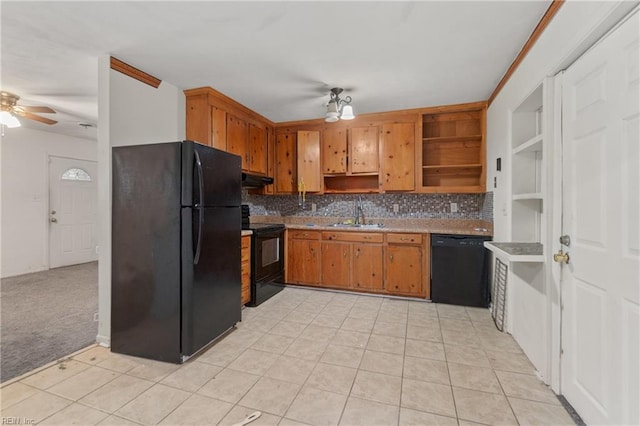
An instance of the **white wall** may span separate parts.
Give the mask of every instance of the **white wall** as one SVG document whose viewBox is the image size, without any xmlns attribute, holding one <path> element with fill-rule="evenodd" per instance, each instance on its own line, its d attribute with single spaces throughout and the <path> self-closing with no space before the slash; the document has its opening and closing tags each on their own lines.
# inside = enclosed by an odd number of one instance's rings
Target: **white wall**
<svg viewBox="0 0 640 426">
<path fill-rule="evenodd" d="M 498 186 L 494 191 L 494 241 L 509 241 L 511 237 L 511 182 L 510 145 L 512 111 L 547 77 L 551 77 L 567 67 L 632 9 L 637 6 L 638 2 L 586 2 L 570 0 L 564 4 L 531 50 L 488 109 L 487 116 L 487 164 L 492 165 L 498 157 L 502 158 L 502 171 L 498 172 L 491 168 L 487 174 L 487 187 L 492 189 L 494 176 L 498 178 Z M 553 210 L 559 199 L 558 192 L 553 191 L 561 185 L 557 167 L 560 149 L 560 134 L 556 129 L 554 138 L 546 145 L 544 154 L 547 165 L 549 180 L 543 213 L 547 216 L 548 228 L 545 232 L 545 273 L 542 279 L 523 265 L 515 267 L 518 279 L 513 279 L 509 284 L 513 302 L 508 308 L 512 317 L 513 335 L 546 380 L 555 391 L 559 391 L 559 358 L 560 332 L 559 287 L 557 278 L 560 268 L 549 259 L 559 236 L 559 212 Z M 542 329 L 532 330 L 532 324 L 538 324 Z"/>
<path fill-rule="evenodd" d="M 510 211 L 509 200 L 510 188 L 509 177 L 511 168 L 509 147 L 511 129 L 510 120 L 511 112 L 548 76 L 552 76 L 565 68 L 635 6 L 638 2 L 589 2 L 570 0 L 564 4 L 515 72 L 489 107 L 487 113 L 487 165 L 495 165 L 495 158 L 502 157 L 502 172 L 496 172 L 494 167 L 489 167 L 487 175 L 487 188 L 493 188 L 493 178 L 497 176 L 498 188 L 494 189 L 494 241 L 506 241 L 509 237 Z"/>
<path fill-rule="evenodd" d="M 111 279 L 111 147 L 116 146 L 176 141 L 185 139 L 186 102 L 182 90 L 164 81 L 157 89 L 110 69 L 110 61 L 108 56 L 99 57 L 98 70 L 98 113 L 99 117 L 98 134 L 99 184 L 98 190 L 99 210 L 99 236 L 100 242 L 99 265 L 99 327 L 97 341 L 108 346 L 110 341 Z M 154 70 L 145 70 L 152 74 Z"/>
<path fill-rule="evenodd" d="M 1 141 L 2 157 L 1 167 L 2 219 L 2 238 L 1 242 L 2 264 L 1 276 L 5 277 L 49 269 L 49 217 L 48 213 L 49 199 L 49 172 L 48 159 L 50 155 L 95 161 L 97 157 L 97 140 L 78 138 L 22 127 L 12 129 L 6 129 Z"/>
</svg>

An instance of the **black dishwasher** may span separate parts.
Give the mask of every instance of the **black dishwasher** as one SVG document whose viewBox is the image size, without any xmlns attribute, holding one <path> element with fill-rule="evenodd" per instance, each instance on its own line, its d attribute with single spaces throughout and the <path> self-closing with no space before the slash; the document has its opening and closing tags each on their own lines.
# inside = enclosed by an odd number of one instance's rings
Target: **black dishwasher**
<svg viewBox="0 0 640 426">
<path fill-rule="evenodd" d="M 490 300 L 490 292 L 488 286 L 488 270 L 489 262 L 487 249 L 483 245 L 484 241 L 490 241 L 491 237 L 460 235 L 431 234 L 431 298 L 433 302 L 469 306 L 488 307 Z"/>
</svg>

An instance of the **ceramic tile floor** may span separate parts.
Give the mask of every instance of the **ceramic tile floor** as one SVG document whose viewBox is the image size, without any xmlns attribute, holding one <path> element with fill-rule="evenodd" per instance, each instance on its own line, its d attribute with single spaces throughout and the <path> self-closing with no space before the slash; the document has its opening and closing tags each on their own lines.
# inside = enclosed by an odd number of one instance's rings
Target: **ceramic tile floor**
<svg viewBox="0 0 640 426">
<path fill-rule="evenodd" d="M 574 424 L 555 396 L 535 375 L 531 365 L 511 336 L 496 331 L 487 309 L 464 307 L 295 288 L 288 287 L 262 306 L 243 309 L 243 321 L 235 330 L 203 354 L 180 366 L 113 354 L 108 349 L 95 346 L 53 366 L 4 385 L 1 390 L 3 418 L 18 418 L 22 423 L 108 425 L 168 424 L 233 425 L 258 409 L 263 415 L 250 425 L 369 425 Z"/>
</svg>

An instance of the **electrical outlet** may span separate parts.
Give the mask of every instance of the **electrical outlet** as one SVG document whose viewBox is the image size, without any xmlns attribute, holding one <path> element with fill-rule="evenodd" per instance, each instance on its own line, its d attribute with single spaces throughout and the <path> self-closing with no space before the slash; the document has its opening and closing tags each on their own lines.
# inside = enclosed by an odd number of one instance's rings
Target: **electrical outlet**
<svg viewBox="0 0 640 426">
<path fill-rule="evenodd" d="M 314 214 L 316 212 L 317 208 L 317 207 L 316 203 L 312 203 L 311 206 L 311 210 Z"/>
<path fill-rule="evenodd" d="M 96 254 L 99 254 L 99 246 L 96 246 L 95 249 Z"/>
<path fill-rule="evenodd" d="M 399 213 L 399 204 L 395 203 L 394 203 L 392 207 L 393 207 L 393 212 L 395 213 Z"/>
<path fill-rule="evenodd" d="M 97 312 L 93 314 L 93 321 L 95 322 L 99 321 L 99 312 L 98 314 Z"/>
<path fill-rule="evenodd" d="M 451 213 L 457 213 L 458 211 L 458 204 L 454 202 L 450 203 L 450 209 Z"/>
</svg>

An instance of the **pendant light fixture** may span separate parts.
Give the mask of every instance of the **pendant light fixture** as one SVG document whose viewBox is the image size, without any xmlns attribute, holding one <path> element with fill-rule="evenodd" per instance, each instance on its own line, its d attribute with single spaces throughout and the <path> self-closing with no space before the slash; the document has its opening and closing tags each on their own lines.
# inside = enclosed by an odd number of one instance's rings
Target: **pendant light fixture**
<svg viewBox="0 0 640 426">
<path fill-rule="evenodd" d="M 21 125 L 20 121 L 14 115 L 7 111 L 1 111 L 0 114 L 0 125 L 5 126 L 8 128 L 13 128 L 20 127 Z"/>
<path fill-rule="evenodd" d="M 349 95 L 341 99 L 339 95 L 343 92 L 343 88 L 333 88 L 330 92 L 330 100 L 328 104 L 325 119 L 326 122 L 335 122 L 340 119 L 345 120 L 351 120 L 355 118 L 353 111 L 353 108 L 350 104 L 352 99 Z"/>
</svg>

